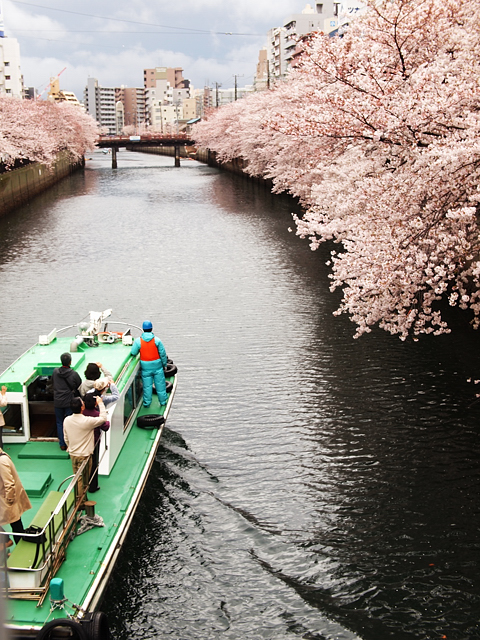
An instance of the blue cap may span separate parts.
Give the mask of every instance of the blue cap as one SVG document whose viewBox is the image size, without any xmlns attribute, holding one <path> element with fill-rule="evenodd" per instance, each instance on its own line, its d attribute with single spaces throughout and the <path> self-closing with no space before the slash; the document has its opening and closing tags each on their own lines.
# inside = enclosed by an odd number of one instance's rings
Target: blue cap
<svg viewBox="0 0 480 640">
<path fill-rule="evenodd" d="M 148 332 L 152 330 L 153 326 L 151 321 L 147 320 L 145 322 L 144 320 L 142 327 L 143 331 Z"/>
</svg>

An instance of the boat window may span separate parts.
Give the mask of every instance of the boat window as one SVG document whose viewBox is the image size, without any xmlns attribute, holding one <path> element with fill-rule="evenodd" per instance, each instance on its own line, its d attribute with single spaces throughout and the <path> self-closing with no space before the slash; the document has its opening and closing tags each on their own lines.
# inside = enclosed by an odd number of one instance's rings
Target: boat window
<svg viewBox="0 0 480 640">
<path fill-rule="evenodd" d="M 140 372 L 138 372 L 135 378 L 130 385 L 126 392 L 124 400 L 124 430 L 128 425 L 130 420 L 143 396 L 143 385 Z"/>
<path fill-rule="evenodd" d="M 2 429 L 3 436 L 24 436 L 24 429 L 22 411 L 22 405 L 20 404 L 9 403 L 6 408 L 2 408 L 5 424 Z"/>
</svg>

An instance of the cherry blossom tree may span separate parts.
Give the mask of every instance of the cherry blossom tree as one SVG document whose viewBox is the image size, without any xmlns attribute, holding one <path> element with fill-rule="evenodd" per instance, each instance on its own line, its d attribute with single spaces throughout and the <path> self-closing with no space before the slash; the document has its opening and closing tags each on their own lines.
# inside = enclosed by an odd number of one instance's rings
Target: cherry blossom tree
<svg viewBox="0 0 480 640">
<path fill-rule="evenodd" d="M 86 151 L 94 148 L 98 133 L 97 123 L 77 106 L 66 103 L 53 103 L 45 101 L 20 100 L 12 97 L 0 96 L 0 155 L 5 166 L 12 166 L 16 159 L 35 161 L 51 166 L 60 151 L 66 151 L 74 161 L 81 158 Z"/>
<path fill-rule="evenodd" d="M 219 109 L 195 129 L 196 142 L 216 151 L 222 162 L 236 156 L 243 157 L 251 174 L 273 178 L 275 191 L 285 190 L 300 198 L 306 213 L 296 220 L 298 235 L 309 238 L 313 249 L 329 239 L 341 244 L 332 254 L 332 289 L 343 287 L 343 300 L 337 313 L 348 313 L 357 325 L 357 337 L 376 324 L 404 339 L 408 334 L 443 333 L 449 330 L 437 304 L 443 297 L 472 313 L 474 327 L 480 324 L 479 190 L 480 166 L 480 3 L 463 0 L 367 0 L 368 11 L 348 28 L 342 38 L 329 38 L 320 33 L 306 43 L 299 63 L 285 82 L 268 91 Z"/>
</svg>

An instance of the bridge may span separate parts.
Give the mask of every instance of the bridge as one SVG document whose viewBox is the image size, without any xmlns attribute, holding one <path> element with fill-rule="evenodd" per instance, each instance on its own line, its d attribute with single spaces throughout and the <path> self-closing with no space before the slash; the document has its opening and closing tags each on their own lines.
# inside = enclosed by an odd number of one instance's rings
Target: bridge
<svg viewBox="0 0 480 640">
<path fill-rule="evenodd" d="M 117 152 L 121 146 L 134 151 L 136 146 L 169 147 L 174 147 L 175 151 L 175 167 L 180 166 L 180 148 L 186 146 L 192 146 L 196 143 L 190 136 L 184 133 L 171 134 L 149 133 L 129 136 L 125 135 L 102 135 L 97 138 L 96 146 L 100 148 L 110 148 L 112 152 L 112 168 L 117 168 Z"/>
</svg>

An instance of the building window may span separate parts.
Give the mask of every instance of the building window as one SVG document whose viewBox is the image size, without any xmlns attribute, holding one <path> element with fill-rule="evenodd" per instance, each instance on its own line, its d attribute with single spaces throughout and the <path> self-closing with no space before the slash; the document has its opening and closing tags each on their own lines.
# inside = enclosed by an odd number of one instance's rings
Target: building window
<svg viewBox="0 0 480 640">
<path fill-rule="evenodd" d="M 318 4 L 317 2 L 316 7 L 316 12 L 320 14 L 323 13 L 323 4 Z"/>
<path fill-rule="evenodd" d="M 335 2 L 334 5 L 334 16 L 338 17 L 339 13 L 339 9 L 340 3 Z"/>
<path fill-rule="evenodd" d="M 10 66 L 10 62 L 5 61 L 4 64 L 5 68 L 7 66 Z"/>
</svg>

